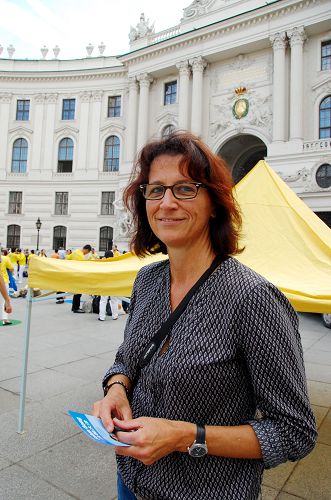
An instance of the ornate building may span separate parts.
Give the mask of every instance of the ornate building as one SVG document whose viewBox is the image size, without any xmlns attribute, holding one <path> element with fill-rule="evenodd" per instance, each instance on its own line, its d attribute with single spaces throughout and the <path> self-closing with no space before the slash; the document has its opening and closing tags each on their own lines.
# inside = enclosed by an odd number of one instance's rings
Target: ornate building
<svg viewBox="0 0 331 500">
<path fill-rule="evenodd" d="M 195 0 L 184 11 L 180 24 L 157 34 L 142 13 L 138 25 L 130 28 L 130 51 L 118 57 L 91 57 L 93 47 L 87 46 L 88 58 L 77 60 L 59 60 L 57 46 L 52 60 L 46 60 L 47 48 L 42 48 L 43 60 L 13 60 L 13 48 L 8 48 L 9 59 L 0 59 L 0 224 L 1 246 L 35 248 L 37 239 L 36 220 L 41 218 L 40 247 L 49 249 L 62 245 L 73 248 L 89 242 L 102 252 L 115 240 L 121 249 L 126 248 L 130 221 L 121 202 L 121 193 L 128 180 L 136 153 L 149 138 L 169 133 L 173 129 L 188 129 L 201 136 L 215 152 L 227 160 L 235 180 L 239 180 L 264 156 L 271 166 L 307 204 L 330 225 L 331 221 L 331 47 L 330 12 L 328 0 L 280 0 L 268 3 L 261 0 Z M 101 55 L 105 48 L 102 44 L 99 48 Z"/>
</svg>

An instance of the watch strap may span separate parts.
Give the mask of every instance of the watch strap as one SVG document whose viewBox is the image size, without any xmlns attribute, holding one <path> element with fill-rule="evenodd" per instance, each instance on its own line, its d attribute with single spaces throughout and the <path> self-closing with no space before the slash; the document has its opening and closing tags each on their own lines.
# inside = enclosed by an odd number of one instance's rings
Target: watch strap
<svg viewBox="0 0 331 500">
<path fill-rule="evenodd" d="M 196 441 L 195 439 L 196 444 L 205 444 L 206 442 L 206 437 L 205 426 L 202 424 L 197 424 L 197 426 Z"/>
</svg>

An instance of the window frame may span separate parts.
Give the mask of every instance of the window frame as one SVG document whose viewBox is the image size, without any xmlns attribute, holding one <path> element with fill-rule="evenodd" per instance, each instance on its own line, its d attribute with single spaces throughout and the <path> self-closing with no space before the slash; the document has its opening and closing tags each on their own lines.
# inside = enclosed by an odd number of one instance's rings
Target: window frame
<svg viewBox="0 0 331 500">
<path fill-rule="evenodd" d="M 178 81 L 177 79 L 169 81 L 165 82 L 164 81 L 163 94 L 163 105 L 165 106 L 172 105 L 177 103 L 178 87 Z M 168 95 L 167 92 L 167 86 L 174 86 L 175 83 L 175 89 L 176 87 L 175 93 L 171 91 Z M 170 102 L 166 102 L 168 97 L 170 97 Z M 172 96 L 175 96 L 174 101 Z"/>
<path fill-rule="evenodd" d="M 76 110 L 76 98 L 63 98 L 62 101 L 62 112 L 61 119 L 64 121 L 70 121 L 75 120 Z M 65 109 L 65 102 L 68 102 L 69 104 L 69 108 L 67 109 Z M 65 113 L 69 114 L 68 115 L 68 117 L 65 117 Z M 73 103 L 73 108 L 72 110 L 71 103 Z M 71 118 L 71 113 L 73 113 L 73 115 Z"/>
<path fill-rule="evenodd" d="M 13 141 L 12 145 L 11 168 L 11 173 L 27 173 L 28 158 L 29 146 L 28 140 L 24 137 L 18 137 Z M 14 156 L 14 150 L 19 148 L 18 147 L 14 145 L 19 142 L 17 141 L 21 141 L 21 143 L 19 147 L 20 152 L 19 155 L 19 159 L 15 159 Z M 14 167 L 14 162 L 18 164 L 18 168 L 17 171 Z M 22 155 L 22 151 L 26 151 L 26 156 Z M 26 146 L 22 147 L 23 141 Z"/>
<path fill-rule="evenodd" d="M 329 163 L 323 163 L 317 167 L 315 174 L 315 181 L 319 188 L 324 189 L 329 189 L 331 186 L 331 164 Z M 326 170 L 325 175 L 319 176 L 319 174 L 323 169 L 324 168 Z M 326 186 L 322 184 L 325 182 Z"/>
<path fill-rule="evenodd" d="M 16 102 L 16 121 L 29 121 L 30 119 L 30 99 L 17 99 Z M 19 110 L 19 103 L 23 103 L 23 109 L 21 110 Z M 22 113 L 21 117 L 19 117 L 19 113 Z"/>
<path fill-rule="evenodd" d="M 115 197 L 115 191 L 102 191 L 101 194 L 101 198 L 100 215 L 111 215 L 111 216 L 115 214 L 115 209 L 114 205 Z M 109 195 L 107 200 L 105 202 L 104 200 L 105 196 L 103 195 Z"/>
<path fill-rule="evenodd" d="M 63 246 L 64 249 L 66 249 L 67 241 L 67 236 L 68 230 L 67 232 L 67 227 L 62 225 L 57 225 L 53 227 L 53 236 L 52 241 L 53 245 L 53 249 L 60 248 L 58 247 Z M 64 237 L 60 235 L 61 236 L 55 236 L 55 231 L 60 228 L 63 229 L 64 229 L 65 235 Z M 61 244 L 55 245 L 55 239 L 58 238 L 64 239 L 64 244 Z"/>
<path fill-rule="evenodd" d="M 56 191 L 55 194 L 54 211 L 54 215 L 68 215 L 69 194 L 68 190 L 64 192 L 62 191 Z M 57 199 L 58 195 L 62 195 L 61 201 L 57 201 Z M 67 198 L 64 201 L 63 198 Z M 62 196 L 64 195 L 66 195 L 66 196 Z"/>
<path fill-rule="evenodd" d="M 119 172 L 120 163 L 121 155 L 121 140 L 119 136 L 114 134 L 112 134 L 105 138 L 104 144 L 103 165 L 103 172 Z M 108 140 L 113 138 L 118 140 L 118 144 L 107 145 Z M 112 148 L 112 155 L 107 156 L 108 150 L 107 148 Z M 118 150 L 118 156 L 115 156 L 116 147 Z M 112 163 L 109 166 L 105 164 L 109 161 Z"/>
<path fill-rule="evenodd" d="M 319 104 L 319 112 L 318 117 L 319 115 L 318 125 L 319 129 L 319 139 L 326 139 L 331 138 L 331 94 L 327 95 L 322 98 Z M 321 117 L 322 113 L 327 115 L 328 113 L 329 121 L 327 126 L 321 126 Z M 326 108 L 321 108 L 324 102 L 328 100 L 329 98 L 329 106 Z M 328 131 L 326 136 L 322 136 L 322 131 Z"/>
<path fill-rule="evenodd" d="M 327 71 L 331 70 L 331 39 L 326 39 L 328 40 L 323 40 L 321 41 L 320 52 L 320 70 L 323 71 Z M 330 54 L 328 54 L 324 56 L 323 53 L 323 49 L 325 46 L 329 46 Z M 323 67 L 323 62 L 326 61 L 326 66 L 328 67 Z"/>
<path fill-rule="evenodd" d="M 104 252 L 112 249 L 113 240 L 114 236 L 114 228 L 111 226 L 101 226 L 99 229 L 99 251 L 103 251 Z M 109 238 L 102 237 L 102 230 L 104 230 L 105 229 L 110 230 L 109 233 L 111 234 L 111 238 L 107 237 Z M 104 245 L 102 245 L 102 241 L 104 240 L 108 242 L 108 244 Z"/>
<path fill-rule="evenodd" d="M 11 215 L 21 215 L 22 213 L 23 199 L 23 192 L 21 191 L 9 191 L 8 206 L 8 214 Z M 19 200 L 15 199 L 13 202 L 11 199 L 11 195 L 21 195 L 17 198 L 21 198 Z"/>
<path fill-rule="evenodd" d="M 17 224 L 10 224 L 7 226 L 6 237 L 6 248 L 20 248 L 21 236 L 21 226 Z M 18 235 L 16 234 L 14 229 L 14 234 L 12 235 L 9 234 L 9 229 L 12 228 L 18 228 Z M 13 243 L 10 244 L 10 240 L 11 236 L 13 239 Z"/>
<path fill-rule="evenodd" d="M 107 105 L 107 118 L 118 118 L 122 116 L 122 96 L 123 95 L 119 94 L 118 95 L 114 95 L 108 96 Z M 115 100 L 115 105 L 113 106 L 110 105 L 110 101 L 113 99 L 119 99 L 119 105 L 116 105 L 116 101 Z M 114 110 L 114 114 L 111 114 L 111 110 Z M 116 114 L 117 112 L 118 110 L 118 114 Z"/>
<path fill-rule="evenodd" d="M 72 173 L 73 171 L 74 152 L 75 146 L 74 140 L 70 137 L 63 137 L 59 140 L 58 144 L 57 159 L 57 173 Z M 65 159 L 60 159 L 60 148 L 65 149 L 66 153 L 65 154 Z M 61 147 L 61 143 L 63 143 L 63 141 L 71 141 L 72 145 L 72 146 L 68 147 L 67 143 L 65 147 Z M 68 151 L 72 150 L 71 157 L 72 158 L 68 158 Z M 69 170 L 63 167 L 69 167 L 69 166 L 70 161 L 71 163 L 71 170 Z M 60 164 L 62 165 L 61 170 L 60 168 Z"/>
</svg>

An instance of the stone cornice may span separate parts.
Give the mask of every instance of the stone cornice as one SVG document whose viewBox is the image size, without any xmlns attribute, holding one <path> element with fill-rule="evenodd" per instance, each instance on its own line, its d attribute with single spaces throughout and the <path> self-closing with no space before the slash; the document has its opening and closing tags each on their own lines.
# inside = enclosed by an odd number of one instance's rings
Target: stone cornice
<svg viewBox="0 0 331 500">
<path fill-rule="evenodd" d="M 81 69 L 70 71 L 66 70 L 62 72 L 58 71 L 23 71 L 0 71 L 0 81 L 41 81 L 71 81 L 98 80 L 108 78 L 114 78 L 118 79 L 123 78 L 127 78 L 127 70 L 122 67 L 120 69 L 116 68 L 112 69 L 111 68 L 107 69 L 103 68 L 99 70 L 91 69 L 87 70 L 85 69 Z"/>
<path fill-rule="evenodd" d="M 259 25 L 262 21 L 268 23 L 274 18 L 286 17 L 291 13 L 315 4 L 317 0 L 285 0 L 280 2 L 276 2 L 230 18 L 177 35 L 173 37 L 123 55 L 117 59 L 127 66 L 145 61 L 173 51 L 180 48 L 184 48 L 215 38 L 222 38 L 222 36 L 230 32 L 241 31 L 245 28 L 255 25 Z M 281 29 L 286 30 L 286 22 Z"/>
</svg>

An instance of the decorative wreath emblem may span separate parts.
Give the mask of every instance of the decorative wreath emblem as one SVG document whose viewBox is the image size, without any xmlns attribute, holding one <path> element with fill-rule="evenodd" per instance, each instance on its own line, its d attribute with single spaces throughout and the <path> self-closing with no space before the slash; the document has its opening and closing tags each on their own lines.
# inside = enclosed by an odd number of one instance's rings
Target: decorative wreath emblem
<svg viewBox="0 0 331 500">
<path fill-rule="evenodd" d="M 243 118 L 248 114 L 249 108 L 249 102 L 247 98 L 243 97 L 243 96 L 247 91 L 246 87 L 242 86 L 239 87 L 235 89 L 236 99 L 232 107 L 233 116 L 237 119 L 239 119 Z"/>
</svg>

